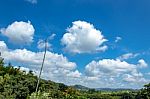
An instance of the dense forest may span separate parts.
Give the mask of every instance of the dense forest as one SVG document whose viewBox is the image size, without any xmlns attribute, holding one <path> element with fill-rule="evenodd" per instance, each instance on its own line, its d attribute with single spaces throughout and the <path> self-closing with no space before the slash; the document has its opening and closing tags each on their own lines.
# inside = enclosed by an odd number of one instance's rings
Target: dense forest
<svg viewBox="0 0 150 99">
<path fill-rule="evenodd" d="M 129 90 L 107 91 L 103 91 L 101 90 L 97 91 L 97 90 L 79 86 L 68 86 L 61 83 L 56 83 L 52 81 L 48 80 L 41 79 L 40 81 L 39 88 L 37 93 L 35 92 L 36 88 L 37 80 L 37 76 L 34 75 L 32 71 L 29 71 L 28 73 L 25 71 L 21 71 L 20 68 L 14 68 L 10 63 L 6 66 L 5 64 L 4 66 L 4 59 L 0 59 L 0 99 L 150 99 L 150 83 L 146 85 L 140 90 Z"/>
</svg>

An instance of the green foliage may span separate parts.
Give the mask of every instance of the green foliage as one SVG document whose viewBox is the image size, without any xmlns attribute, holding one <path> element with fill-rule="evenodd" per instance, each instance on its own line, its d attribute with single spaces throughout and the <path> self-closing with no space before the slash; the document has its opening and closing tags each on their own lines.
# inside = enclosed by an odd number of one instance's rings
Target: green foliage
<svg viewBox="0 0 150 99">
<path fill-rule="evenodd" d="M 138 99 L 150 99 L 150 83 L 143 86 L 145 87 L 139 91 L 136 97 Z"/>
<path fill-rule="evenodd" d="M 53 99 L 49 97 L 49 93 L 44 93 L 46 92 L 43 93 L 39 91 L 38 93 L 32 93 L 29 97 L 28 95 L 27 99 Z"/>
</svg>

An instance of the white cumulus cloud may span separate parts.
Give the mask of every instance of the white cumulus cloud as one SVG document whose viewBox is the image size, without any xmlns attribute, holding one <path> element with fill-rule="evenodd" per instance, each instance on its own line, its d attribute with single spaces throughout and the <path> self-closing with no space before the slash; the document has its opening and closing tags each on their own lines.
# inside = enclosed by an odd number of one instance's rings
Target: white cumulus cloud
<svg viewBox="0 0 150 99">
<path fill-rule="evenodd" d="M 145 67 L 149 66 L 148 65 L 143 59 L 141 59 L 137 62 L 139 63 L 138 66 L 142 68 Z"/>
<path fill-rule="evenodd" d="M 0 41 L 0 51 L 6 51 L 7 50 L 7 46 L 4 41 Z"/>
<path fill-rule="evenodd" d="M 127 63 L 128 62 L 118 60 L 110 59 L 103 59 L 101 60 L 97 61 L 99 62 L 93 61 L 91 62 L 85 67 L 87 75 L 92 76 L 100 76 L 104 74 L 108 75 L 108 74 L 112 75 L 110 74 L 118 74 L 126 72 L 130 72 L 136 69 L 136 65 Z"/>
<path fill-rule="evenodd" d="M 97 61 L 93 61 L 86 65 L 85 70 L 85 77 L 87 82 L 88 80 L 88 85 L 94 86 L 103 85 L 107 86 L 108 87 L 112 87 L 114 85 L 125 87 L 133 87 L 133 86 L 137 88 L 144 86 L 142 85 L 146 83 L 150 80 L 144 78 L 143 74 L 140 72 L 139 71 L 139 64 L 143 66 L 147 65 L 146 64 L 144 60 L 141 61 L 140 59 L 138 62 L 138 64 L 131 64 L 125 61 L 122 61 L 118 59 L 104 59 Z M 92 85 L 93 82 L 96 85 Z"/>
<path fill-rule="evenodd" d="M 43 70 L 42 75 L 43 78 L 52 80 L 58 82 L 62 82 L 66 84 L 68 83 L 69 79 L 76 78 L 77 78 L 81 76 L 81 73 L 77 70 L 76 69 L 76 63 L 72 62 L 69 61 L 66 57 L 61 54 L 53 53 L 49 51 L 47 51 L 45 62 Z M 2 56 L 5 60 L 5 62 L 10 62 L 15 65 L 18 66 L 22 66 L 21 69 L 23 70 L 27 70 L 28 72 L 28 69 L 32 70 L 36 72 L 36 74 L 38 74 L 40 69 L 43 57 L 44 52 L 35 52 L 25 49 L 18 49 L 12 50 L 7 48 L 7 46 L 4 41 L 0 41 L 1 46 L 0 47 L 0 51 L 2 54 Z M 5 49 L 7 50 L 2 50 Z"/>
<path fill-rule="evenodd" d="M 77 70 L 75 72 L 71 72 L 68 74 L 66 75 L 69 76 L 77 78 L 81 77 L 82 74 Z"/>
<path fill-rule="evenodd" d="M 61 43 L 65 46 L 65 50 L 66 50 L 72 53 L 88 53 L 98 51 L 105 51 L 107 48 L 107 46 L 102 44 L 107 41 L 102 34 L 103 33 L 99 30 L 95 29 L 93 25 L 87 22 L 83 21 L 73 21 L 75 22 L 71 22 L 73 23 L 72 27 L 70 27 L 68 28 L 66 33 L 64 34 L 62 40 L 61 38 Z"/>
<path fill-rule="evenodd" d="M 69 61 L 64 55 L 50 52 L 51 51 L 47 51 L 45 62 L 43 70 L 42 75 L 43 78 L 53 80 L 53 81 L 68 84 L 68 85 L 79 84 L 93 88 L 102 87 L 120 88 L 120 87 L 124 88 L 128 87 L 129 88 L 141 88 L 142 86 L 150 81 L 140 72 L 141 67 L 147 67 L 148 64 L 142 59 L 141 59 L 136 63 L 138 64 L 129 63 L 123 60 L 115 59 L 102 59 L 98 61 L 92 61 L 85 66 L 85 72 L 80 72 L 76 69 L 77 65 L 76 63 L 72 62 Z M 25 49 L 16 49 L 12 50 L 8 48 L 4 41 L 0 41 L 0 52 L 2 52 L 2 57 L 6 58 L 5 59 L 5 62 L 10 62 L 16 66 L 22 66 L 21 70 L 29 71 L 29 69 L 34 71 L 36 75 L 40 73 L 39 72 L 41 65 L 43 57 L 44 52 L 35 52 Z"/>
<path fill-rule="evenodd" d="M 15 44 L 29 44 L 33 42 L 33 38 L 35 30 L 33 26 L 30 21 L 26 22 L 20 21 L 21 22 L 16 21 L 11 24 L 7 26 L 9 27 L 0 29 L 1 33 L 5 36 L 8 37 L 9 41 Z"/>
<path fill-rule="evenodd" d="M 126 74 L 122 76 L 124 76 L 123 79 L 124 81 L 134 83 L 146 83 L 147 81 L 143 76 L 141 73 L 136 73 L 136 75 Z"/>
</svg>

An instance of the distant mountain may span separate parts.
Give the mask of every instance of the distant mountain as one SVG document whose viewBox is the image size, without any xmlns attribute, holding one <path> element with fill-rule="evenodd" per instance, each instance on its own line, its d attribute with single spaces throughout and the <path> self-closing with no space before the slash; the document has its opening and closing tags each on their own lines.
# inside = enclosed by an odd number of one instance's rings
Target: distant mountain
<svg viewBox="0 0 150 99">
<path fill-rule="evenodd" d="M 138 89 L 134 89 L 126 88 L 90 88 L 80 85 L 73 85 L 75 86 L 70 86 L 72 87 L 79 90 L 83 90 L 86 91 L 84 90 L 95 89 L 97 91 L 138 91 Z"/>
<path fill-rule="evenodd" d="M 90 88 L 80 85 L 73 85 L 75 86 L 70 86 L 72 87 L 79 90 L 85 90 L 83 91 L 88 90 L 90 89 Z"/>
<path fill-rule="evenodd" d="M 135 89 L 125 88 L 96 88 L 97 91 L 128 91 L 126 90 L 131 91 L 135 91 L 139 89 Z"/>
</svg>

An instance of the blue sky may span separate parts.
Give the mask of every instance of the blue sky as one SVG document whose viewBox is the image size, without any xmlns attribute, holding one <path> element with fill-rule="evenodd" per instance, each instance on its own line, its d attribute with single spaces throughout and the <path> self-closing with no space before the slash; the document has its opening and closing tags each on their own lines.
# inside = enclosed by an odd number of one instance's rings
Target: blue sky
<svg viewBox="0 0 150 99">
<path fill-rule="evenodd" d="M 10 62 L 15 65 L 21 65 L 25 70 L 32 69 L 37 75 L 39 70 L 39 69 L 43 51 L 43 40 L 48 37 L 50 37 L 48 44 L 49 46 L 46 63 L 45 69 L 43 71 L 43 78 L 52 80 L 58 82 L 62 82 L 69 85 L 72 84 L 79 84 L 84 85 L 90 87 L 119 87 L 136 88 L 140 88 L 146 83 L 150 82 L 150 66 L 149 68 L 150 60 L 150 49 L 149 45 L 150 39 L 149 40 L 150 27 L 150 1 L 148 0 L 101 0 L 31 0 L 0 0 L 0 13 L 1 11 L 0 20 L 0 50 L 2 53 L 2 55 L 5 59 L 6 63 Z M 109 82 L 106 85 L 105 82 Z M 114 82 L 111 85 L 110 82 Z"/>
</svg>

